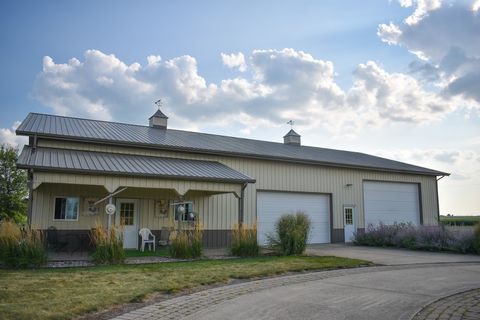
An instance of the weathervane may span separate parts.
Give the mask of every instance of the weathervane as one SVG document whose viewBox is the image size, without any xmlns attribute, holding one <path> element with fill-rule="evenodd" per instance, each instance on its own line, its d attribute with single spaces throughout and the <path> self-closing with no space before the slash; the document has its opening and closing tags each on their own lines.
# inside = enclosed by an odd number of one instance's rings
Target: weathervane
<svg viewBox="0 0 480 320">
<path fill-rule="evenodd" d="M 295 120 L 290 120 L 286 123 L 291 125 L 291 129 L 293 129 L 294 121 Z"/>
<path fill-rule="evenodd" d="M 156 104 L 159 110 L 161 110 L 159 109 L 163 106 L 162 99 L 158 99 L 160 100 L 155 101 L 155 106 Z"/>
</svg>

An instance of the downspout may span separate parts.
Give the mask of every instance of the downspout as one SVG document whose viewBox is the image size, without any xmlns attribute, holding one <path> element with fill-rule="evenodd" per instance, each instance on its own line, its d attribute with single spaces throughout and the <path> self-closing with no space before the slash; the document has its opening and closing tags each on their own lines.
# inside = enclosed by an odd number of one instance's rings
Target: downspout
<svg viewBox="0 0 480 320">
<path fill-rule="evenodd" d="M 438 181 L 445 177 L 446 176 L 440 176 L 440 178 L 436 179 L 436 183 L 435 185 L 436 189 L 437 203 L 437 221 L 439 225 L 440 223 L 440 218 L 439 201 L 438 185 Z"/>
<path fill-rule="evenodd" d="M 242 186 L 239 201 L 238 219 L 238 223 L 240 227 L 244 222 L 244 206 L 245 190 L 248 184 L 249 183 L 244 183 Z"/>
</svg>

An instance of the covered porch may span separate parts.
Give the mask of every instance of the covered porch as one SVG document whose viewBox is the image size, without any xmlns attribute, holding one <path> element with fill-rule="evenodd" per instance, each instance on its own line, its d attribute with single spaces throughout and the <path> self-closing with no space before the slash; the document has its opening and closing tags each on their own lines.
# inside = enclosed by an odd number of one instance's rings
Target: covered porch
<svg viewBox="0 0 480 320">
<path fill-rule="evenodd" d="M 228 244 L 229 233 L 232 226 L 243 221 L 243 194 L 247 183 L 254 183 L 253 179 L 218 162 L 82 151 L 47 148 L 34 149 L 26 147 L 19 158 L 19 166 L 29 169 L 32 195 L 29 216 L 29 222 L 32 227 L 55 232 L 60 243 L 76 241 L 84 248 L 88 239 L 88 232 L 98 224 L 105 226 L 113 225 L 122 227 L 125 248 L 138 248 L 140 244 L 138 232 L 142 227 L 150 229 L 158 241 L 167 239 L 170 232 L 178 228 L 189 228 L 193 222 L 203 224 L 204 231 L 204 247 L 221 247 Z M 178 215 L 175 209 L 178 204 L 185 205 L 190 218 Z M 217 207 L 224 197 L 232 197 L 238 201 L 229 201 L 231 207 Z M 105 208 L 108 203 L 115 205 L 116 210 L 111 216 L 106 213 Z"/>
</svg>

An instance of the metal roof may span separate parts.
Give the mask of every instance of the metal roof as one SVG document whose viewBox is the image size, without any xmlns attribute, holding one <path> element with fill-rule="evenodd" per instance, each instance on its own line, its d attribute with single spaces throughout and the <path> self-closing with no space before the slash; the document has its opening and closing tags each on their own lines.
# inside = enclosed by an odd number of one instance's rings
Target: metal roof
<svg viewBox="0 0 480 320">
<path fill-rule="evenodd" d="M 16 130 L 17 135 L 41 136 L 81 141 L 124 145 L 191 152 L 265 159 L 316 164 L 339 167 L 344 167 L 440 176 L 449 175 L 448 173 L 438 171 L 409 164 L 370 155 L 362 153 L 315 147 L 291 145 L 280 143 L 232 137 L 169 129 L 161 129 L 144 126 L 113 122 L 50 115 L 44 114 L 30 113 Z"/>
<path fill-rule="evenodd" d="M 255 182 L 255 180 L 219 162 L 145 156 L 110 153 L 83 151 L 40 147 L 35 149 L 29 146 L 25 146 L 22 151 L 17 162 L 17 167 L 27 169 L 31 168 L 33 169 L 51 171 L 63 171 L 85 173 L 97 173 L 121 175 L 129 175 L 150 176 L 175 179 L 190 180 L 216 181 L 238 183 Z"/>
<path fill-rule="evenodd" d="M 152 117 L 156 117 L 168 119 L 168 117 L 159 109 L 148 119 L 154 118 Z"/>
</svg>

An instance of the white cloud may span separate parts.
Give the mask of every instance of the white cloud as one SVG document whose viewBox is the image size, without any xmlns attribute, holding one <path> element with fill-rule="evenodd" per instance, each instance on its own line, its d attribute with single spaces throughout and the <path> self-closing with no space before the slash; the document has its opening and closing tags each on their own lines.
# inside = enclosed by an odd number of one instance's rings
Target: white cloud
<svg viewBox="0 0 480 320">
<path fill-rule="evenodd" d="M 423 76 L 425 70 L 429 70 L 428 80 L 436 79 L 435 85 L 443 90 L 443 94 L 447 96 L 456 96 L 464 100 L 462 105 L 479 110 L 480 106 L 480 93 L 478 89 L 478 84 L 480 80 L 480 16 L 477 11 L 480 5 L 478 1 L 454 1 L 446 5 L 442 5 L 441 1 L 400 1 L 401 5 L 405 7 L 415 6 L 414 12 L 401 24 L 397 25 L 392 22 L 388 25 L 382 24 L 378 26 L 378 35 L 383 41 L 393 45 L 398 45 L 404 47 L 419 58 L 424 61 L 425 67 L 415 64 L 415 69 L 411 71 L 421 70 L 419 76 Z"/>
<path fill-rule="evenodd" d="M 402 32 L 399 27 L 391 22 L 388 24 L 380 24 L 378 27 L 377 34 L 381 39 L 384 43 L 385 42 L 390 45 L 394 45 L 398 44 L 398 40 L 401 36 Z"/>
<path fill-rule="evenodd" d="M 16 136 L 15 132 L 16 128 L 20 125 L 20 121 L 16 121 L 12 126 L 11 128 L 0 128 L 0 144 L 6 144 L 10 145 L 14 147 L 18 147 L 23 145 L 27 143 L 27 137 L 21 136 Z"/>
<path fill-rule="evenodd" d="M 442 6 L 442 0 L 399 0 L 400 5 L 403 7 L 410 7 L 415 6 L 415 10 L 410 16 L 405 19 L 405 23 L 409 25 L 413 25 L 417 23 L 425 17 L 431 11 L 438 9 Z"/>
<path fill-rule="evenodd" d="M 243 53 L 239 52 L 237 54 L 231 53 L 233 54 L 229 54 L 221 53 L 221 57 L 224 65 L 225 65 L 230 68 L 238 68 L 238 70 L 242 72 L 246 71 L 247 67 Z"/>
<path fill-rule="evenodd" d="M 135 63 L 128 65 L 113 55 L 108 55 L 96 50 L 86 50 L 84 62 L 73 58 L 67 64 L 55 63 L 51 57 L 44 57 L 43 71 L 38 74 L 33 90 L 33 96 L 58 114 L 82 116 L 100 119 L 145 123 L 147 118 L 155 109 L 153 102 L 162 97 L 165 103 L 164 112 L 169 115 L 173 126 L 200 128 L 204 126 L 223 126 L 226 122 L 235 123 L 245 132 L 250 132 L 253 119 L 262 125 L 271 126 L 282 124 L 291 119 L 296 120 L 297 126 L 305 129 L 322 128 L 332 133 L 345 133 L 344 127 L 349 126 L 348 135 L 365 126 L 376 127 L 391 123 L 423 123 L 439 120 L 460 106 L 457 100 L 425 90 L 415 77 L 405 74 L 388 72 L 372 61 L 359 65 L 353 73 L 353 86 L 345 91 L 336 82 L 333 62 L 316 58 L 305 52 L 289 49 L 275 50 L 254 50 L 249 57 L 249 76 L 221 80 L 218 84 L 210 83 L 198 73 L 197 63 L 195 57 L 185 56 L 164 60 L 157 56 L 148 56 L 146 65 Z"/>
</svg>

